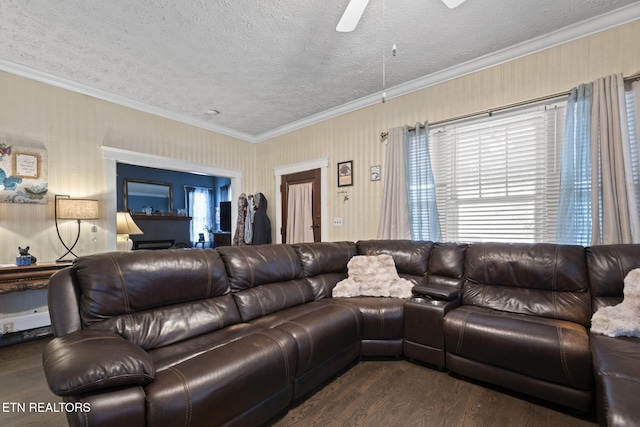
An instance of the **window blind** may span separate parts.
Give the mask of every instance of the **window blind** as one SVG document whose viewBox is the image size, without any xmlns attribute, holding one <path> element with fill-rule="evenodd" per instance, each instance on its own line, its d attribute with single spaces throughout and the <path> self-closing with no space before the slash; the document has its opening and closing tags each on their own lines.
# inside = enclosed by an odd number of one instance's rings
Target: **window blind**
<svg viewBox="0 0 640 427">
<path fill-rule="evenodd" d="M 474 242 L 483 241 L 535 242 L 554 241 L 559 193 L 561 145 L 565 112 L 564 103 L 538 106 L 496 117 L 489 117 L 462 124 L 432 128 L 430 134 L 430 144 L 437 202 L 443 239 L 447 241 Z"/>
</svg>

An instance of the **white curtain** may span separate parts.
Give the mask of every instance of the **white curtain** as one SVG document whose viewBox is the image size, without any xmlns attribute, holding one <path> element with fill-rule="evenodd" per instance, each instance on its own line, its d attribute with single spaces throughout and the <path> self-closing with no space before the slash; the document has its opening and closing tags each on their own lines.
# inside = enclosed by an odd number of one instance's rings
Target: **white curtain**
<svg viewBox="0 0 640 427">
<path fill-rule="evenodd" d="M 592 245 L 601 244 L 636 243 L 640 242 L 640 223 L 638 215 L 637 197 L 635 193 L 629 129 L 623 79 L 621 73 L 597 79 L 594 83 L 591 133 L 592 200 L 593 224 Z"/>
<path fill-rule="evenodd" d="M 287 220 L 286 243 L 305 243 L 314 241 L 312 210 L 312 183 L 290 185 L 288 189 L 287 208 Z"/>
<path fill-rule="evenodd" d="M 213 198 L 213 189 L 202 187 L 184 187 L 187 194 L 188 214 L 192 219 L 190 232 L 192 241 L 197 241 L 200 233 L 204 234 L 206 239 L 209 239 L 208 229 L 214 231 Z"/>
<path fill-rule="evenodd" d="M 407 167 L 405 141 L 405 133 L 403 127 L 398 127 L 388 130 L 387 143 L 386 164 L 385 168 L 382 207 L 377 237 L 381 239 L 411 239 L 411 230 L 407 183 Z"/>
</svg>

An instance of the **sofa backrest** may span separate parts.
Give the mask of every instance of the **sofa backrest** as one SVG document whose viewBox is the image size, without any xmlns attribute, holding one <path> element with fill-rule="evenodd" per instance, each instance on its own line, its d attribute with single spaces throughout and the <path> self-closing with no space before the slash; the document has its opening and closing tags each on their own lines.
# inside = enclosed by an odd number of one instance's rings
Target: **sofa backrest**
<svg viewBox="0 0 640 427">
<path fill-rule="evenodd" d="M 421 285 L 426 283 L 426 279 L 430 254 L 433 247 L 433 242 L 404 240 L 363 240 L 356 243 L 358 255 L 379 254 L 387 254 L 393 257 L 397 271 L 400 277 L 409 280 L 414 285 Z"/>
<path fill-rule="evenodd" d="M 465 269 L 465 282 L 462 295 L 462 304 L 473 305 L 504 311 L 572 321 L 588 326 L 591 315 L 585 250 L 582 246 L 535 243 L 474 243 L 466 250 Z"/>
<path fill-rule="evenodd" d="M 233 297 L 240 313 L 242 321 L 246 322 L 259 317 L 314 300 L 314 294 L 308 282 L 304 280 L 303 270 L 299 257 L 291 245 L 281 244 L 271 244 L 254 246 L 233 246 L 221 247 L 217 249 L 220 254 L 225 266 Z"/>
<path fill-rule="evenodd" d="M 180 250 L 118 252 L 104 253 L 78 258 L 72 263 L 80 292 L 80 315 L 84 328 L 113 331 L 146 349 L 152 349 L 225 327 L 240 322 L 240 316 L 229 293 L 230 288 L 223 263 L 217 251 L 203 250 Z"/>
<path fill-rule="evenodd" d="M 414 294 L 444 300 L 452 300 L 459 297 L 464 283 L 464 267 L 466 250 L 469 244 L 457 243 L 443 243 L 435 242 L 431 248 L 427 270 L 427 275 L 424 284 L 414 286 L 412 291 Z"/>
<path fill-rule="evenodd" d="M 620 244 L 616 245 L 593 246 L 586 249 L 588 267 L 590 291 L 592 299 L 592 311 L 595 313 L 600 307 L 619 304 L 623 299 L 624 279 L 631 269 L 640 268 L 640 244 Z"/>
<path fill-rule="evenodd" d="M 353 242 L 323 242 L 299 244 L 293 245 L 300 259 L 304 274 L 313 291 L 316 300 L 332 296 L 332 291 L 336 284 L 347 277 L 347 265 L 350 259 L 357 254 L 356 244 Z"/>
</svg>

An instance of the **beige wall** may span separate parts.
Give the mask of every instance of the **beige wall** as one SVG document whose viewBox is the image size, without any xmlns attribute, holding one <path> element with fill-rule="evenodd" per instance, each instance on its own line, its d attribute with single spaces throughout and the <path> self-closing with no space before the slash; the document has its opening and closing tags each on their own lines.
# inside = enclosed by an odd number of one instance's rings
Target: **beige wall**
<svg viewBox="0 0 640 427">
<path fill-rule="evenodd" d="M 640 50 L 637 43 L 640 38 L 640 21 L 636 22 L 443 83 L 351 113 L 277 137 L 258 145 L 256 152 L 259 177 L 256 182 L 274 182 L 272 169 L 324 157 L 329 157 L 328 218 L 343 217 L 343 227 L 335 227 L 330 223 L 327 235 L 330 241 L 376 238 L 383 181 L 371 182 L 368 177 L 370 165 L 382 164 L 384 174 L 385 145 L 380 142 L 379 133 L 393 127 L 425 121 L 433 122 L 569 90 L 573 87 L 605 75 L 622 72 L 626 76 L 640 72 Z M 355 176 L 353 187 L 337 187 L 336 163 L 353 159 Z M 275 185 L 263 190 L 268 199 L 275 200 Z M 343 202 L 338 191 L 347 189 L 350 200 Z M 275 208 L 272 204 L 269 215 L 275 214 Z"/>
<path fill-rule="evenodd" d="M 640 52 L 635 41 L 640 40 L 640 21 L 497 66 L 323 122 L 256 145 L 212 132 L 8 74 L 0 72 L 0 141 L 18 145 L 31 142 L 43 144 L 49 155 L 49 194 L 68 194 L 74 197 L 90 197 L 100 199 L 102 211 L 95 236 L 90 233 L 91 222 L 84 224 L 77 253 L 86 254 L 106 250 L 105 199 L 105 170 L 101 145 L 242 171 L 243 175 L 243 192 L 263 192 L 270 202 L 269 214 L 275 226 L 275 188 L 274 169 L 325 157 L 329 159 L 327 209 L 328 224 L 334 216 L 343 218 L 344 227 L 330 227 L 326 232 L 328 240 L 375 238 L 377 230 L 382 183 L 369 181 L 369 166 L 380 164 L 384 167 L 384 144 L 380 142 L 379 133 L 393 127 L 427 120 L 431 122 L 562 91 L 600 76 L 618 72 L 628 75 L 640 71 Z M 55 233 L 53 218 L 53 203 L 51 199 L 47 205 L 0 204 L 0 263 L 14 263 L 18 246 L 30 245 L 33 254 L 43 261 L 53 260 L 64 253 Z M 354 160 L 354 186 L 337 188 L 336 162 Z M 67 241 L 74 236 L 73 224 L 64 224 L 63 233 Z M 350 200 L 344 202 L 339 191 L 347 191 Z"/>
<path fill-rule="evenodd" d="M 239 170 L 247 175 L 242 182 L 250 185 L 255 159 L 255 144 L 247 142 L 68 91 L 6 73 L 0 72 L 0 141 L 11 145 L 40 144 L 48 150 L 49 202 L 43 205 L 11 203 L 0 203 L 0 264 L 14 263 L 18 246 L 30 246 L 31 252 L 40 261 L 53 261 L 65 252 L 57 237 L 54 225 L 53 194 L 65 194 L 80 198 L 94 198 L 100 200 L 101 218 L 95 222 L 99 232 L 91 234 L 92 221 L 82 222 L 82 231 L 76 254 L 83 255 L 106 250 L 105 202 L 106 198 L 105 165 L 101 147 L 106 146 L 178 159 L 188 162 L 207 164 L 222 168 Z M 74 222 L 64 222 L 60 227 L 65 241 L 71 243 L 77 228 Z"/>
</svg>

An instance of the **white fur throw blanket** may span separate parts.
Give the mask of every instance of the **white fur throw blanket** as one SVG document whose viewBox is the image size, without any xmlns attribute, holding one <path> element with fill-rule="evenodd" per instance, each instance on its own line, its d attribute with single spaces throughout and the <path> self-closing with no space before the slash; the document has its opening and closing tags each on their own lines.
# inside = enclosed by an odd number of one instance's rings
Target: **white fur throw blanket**
<svg viewBox="0 0 640 427">
<path fill-rule="evenodd" d="M 597 333 L 612 337 L 621 336 L 640 337 L 640 268 L 629 271 L 624 280 L 624 287 L 623 291 L 624 297 L 623 302 L 615 306 L 601 307 L 592 317 L 592 321 L 591 332 Z"/>
<path fill-rule="evenodd" d="M 412 296 L 411 290 L 413 285 L 410 281 L 400 278 L 397 272 L 393 258 L 389 255 L 371 255 L 369 256 L 355 256 L 351 258 L 347 265 L 348 269 L 348 278 L 337 283 L 332 292 L 333 297 L 377 296 L 384 297 L 391 297 L 408 298 Z"/>
</svg>

